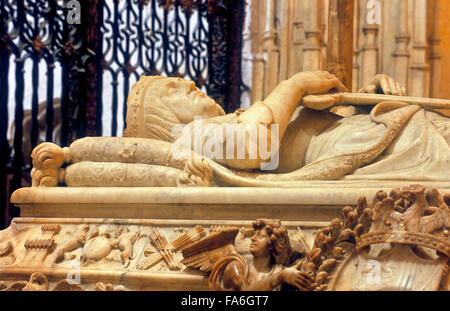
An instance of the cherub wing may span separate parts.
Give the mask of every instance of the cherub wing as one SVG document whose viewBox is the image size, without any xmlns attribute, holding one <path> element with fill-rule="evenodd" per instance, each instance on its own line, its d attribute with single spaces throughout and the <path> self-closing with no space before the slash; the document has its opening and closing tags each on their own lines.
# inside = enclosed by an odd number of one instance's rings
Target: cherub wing
<svg viewBox="0 0 450 311">
<path fill-rule="evenodd" d="M 219 261 L 219 260 L 232 254 L 237 254 L 234 244 L 235 239 L 240 229 L 236 227 L 223 227 L 218 229 L 209 236 L 182 250 L 183 258 L 182 263 L 189 267 L 198 269 L 204 272 L 210 272 L 215 263 Z"/>
</svg>

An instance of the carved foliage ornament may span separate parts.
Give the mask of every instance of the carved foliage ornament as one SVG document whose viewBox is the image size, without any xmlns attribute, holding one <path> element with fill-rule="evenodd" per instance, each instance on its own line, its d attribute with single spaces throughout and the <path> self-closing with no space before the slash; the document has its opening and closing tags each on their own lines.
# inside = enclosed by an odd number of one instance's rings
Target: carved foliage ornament
<svg viewBox="0 0 450 311">
<path fill-rule="evenodd" d="M 426 189 L 418 184 L 411 186 L 392 190 L 389 196 L 382 190 L 377 193 L 369 205 L 364 196 L 358 200 L 356 208 L 345 207 L 342 212 L 342 218 L 333 220 L 329 226 L 323 229 L 316 235 L 313 248 L 307 255 L 302 268 L 312 273 L 315 277 L 314 290 L 431 290 L 448 289 L 448 284 L 444 284 L 448 268 L 448 259 L 450 255 L 450 242 L 448 231 L 450 225 L 449 194 L 443 196 L 435 189 Z"/>
<path fill-rule="evenodd" d="M 450 227 L 450 195 L 442 195 L 435 189 L 426 189 L 418 184 L 403 188 L 393 189 L 389 195 L 380 190 L 369 204 L 364 196 L 359 199 L 355 208 L 347 206 L 342 209 L 342 218 L 333 220 L 328 227 L 321 229 L 315 236 L 312 248 L 308 251 L 304 257 L 292 262 L 292 251 L 277 251 L 277 247 L 267 246 L 275 253 L 272 269 L 278 264 L 282 265 L 281 272 L 270 274 L 272 287 L 263 287 L 262 290 L 275 289 L 280 282 L 292 284 L 301 290 L 448 290 L 448 260 L 450 256 L 450 240 L 448 231 Z M 185 265 L 210 273 L 209 282 L 210 287 L 216 290 L 243 289 L 258 283 L 252 279 L 252 262 L 245 259 L 237 253 L 233 243 L 238 228 L 219 228 L 209 236 L 183 250 Z M 237 267 L 231 283 L 227 283 L 230 265 Z M 282 271 L 287 271 L 297 278 L 294 282 Z M 283 244 L 289 249 L 289 238 L 285 237 Z M 275 220 L 258 220 L 255 224 L 262 221 L 273 223 L 280 222 Z M 270 234 L 272 242 L 278 239 L 276 235 Z M 258 239 L 252 237 L 252 243 Z M 297 275 L 294 269 L 302 273 Z M 255 227 L 257 237 L 258 226 Z"/>
</svg>

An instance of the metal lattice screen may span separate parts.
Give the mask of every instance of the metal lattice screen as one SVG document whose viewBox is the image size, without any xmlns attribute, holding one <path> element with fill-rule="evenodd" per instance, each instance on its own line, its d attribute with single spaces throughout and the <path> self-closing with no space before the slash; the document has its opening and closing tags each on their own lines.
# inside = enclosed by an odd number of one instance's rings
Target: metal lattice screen
<svg viewBox="0 0 450 311">
<path fill-rule="evenodd" d="M 0 201 L 0 227 L 7 226 L 11 218 L 20 215 L 17 208 L 8 208 L 9 195 L 17 188 L 29 185 L 29 171 L 31 167 L 31 151 L 39 142 L 50 141 L 66 146 L 77 138 L 88 136 L 120 136 L 125 126 L 126 100 L 131 86 L 142 75 L 155 75 L 176 76 L 192 80 L 228 111 L 233 111 L 239 107 L 240 94 L 243 88 L 240 70 L 243 15 L 245 4 L 243 0 L 85 0 L 81 1 L 57 0 L 0 0 Z M 74 2 L 79 4 L 79 20 L 73 22 Z"/>
<path fill-rule="evenodd" d="M 126 1 L 118 2 L 110 0 L 105 3 L 104 9 L 103 36 L 104 70 L 103 79 L 103 108 L 112 110 L 112 114 L 106 115 L 110 124 L 110 129 L 104 128 L 112 136 L 120 135 L 124 123 L 126 111 L 124 107 L 130 86 L 138 80 L 141 75 L 161 75 L 176 76 L 195 81 L 197 85 L 207 91 L 209 86 L 208 80 L 208 12 L 207 1 L 192 2 L 188 5 L 183 5 L 178 1 L 170 5 L 166 4 L 160 5 L 157 0 L 149 1 L 147 5 L 137 1 Z M 117 117 L 122 114 L 123 120 Z"/>
</svg>

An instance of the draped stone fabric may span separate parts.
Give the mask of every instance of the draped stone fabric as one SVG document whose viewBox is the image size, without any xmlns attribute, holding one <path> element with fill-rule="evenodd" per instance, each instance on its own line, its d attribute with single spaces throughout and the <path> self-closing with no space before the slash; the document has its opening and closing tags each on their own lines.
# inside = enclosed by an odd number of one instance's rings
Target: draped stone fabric
<svg viewBox="0 0 450 311">
<path fill-rule="evenodd" d="M 375 163 L 371 163 L 356 170 L 351 174 L 344 177 L 344 179 L 369 179 L 392 180 L 447 180 L 450 175 L 450 129 L 448 119 L 436 113 L 421 109 L 411 118 L 403 129 Z M 363 150 L 383 137 L 386 131 L 386 126 L 372 122 L 369 115 L 360 114 L 342 119 L 333 124 L 334 128 L 326 131 L 312 138 L 306 156 L 305 165 L 331 156 Z"/>
<path fill-rule="evenodd" d="M 448 119 L 433 112 L 426 111 L 422 109 L 415 114 L 396 138 L 386 150 L 377 162 L 358 169 L 350 175 L 345 177 L 345 179 L 419 180 L 425 181 L 428 180 L 443 181 L 448 179 L 450 175 L 450 125 Z M 373 133 L 376 126 L 372 126 L 368 133 Z M 353 136 L 352 131 L 347 134 Z"/>
</svg>

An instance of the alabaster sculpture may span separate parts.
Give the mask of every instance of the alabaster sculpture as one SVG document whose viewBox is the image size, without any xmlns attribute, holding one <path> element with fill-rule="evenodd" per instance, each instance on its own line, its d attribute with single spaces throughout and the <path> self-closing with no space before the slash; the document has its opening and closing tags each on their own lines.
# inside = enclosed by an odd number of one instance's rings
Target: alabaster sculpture
<svg viewBox="0 0 450 311">
<path fill-rule="evenodd" d="M 210 288 L 216 290 L 261 290 L 266 291 L 280 289 L 284 283 L 302 290 L 308 290 L 312 288 L 313 278 L 307 273 L 300 270 L 297 266 L 287 267 L 302 254 L 292 251 L 289 237 L 286 229 L 279 220 L 267 219 L 258 219 L 253 225 L 254 230 L 249 249 L 252 256 L 251 260 L 247 260 L 237 252 L 233 242 L 240 228 L 218 228 L 208 237 L 183 250 L 184 264 L 190 267 L 198 268 L 203 271 L 211 272 L 209 279 Z"/>
<path fill-rule="evenodd" d="M 450 226 L 450 196 L 443 197 L 436 189 L 426 189 L 418 184 L 405 188 L 393 189 L 389 196 L 383 191 L 379 191 L 369 204 L 363 196 L 358 201 L 356 207 L 347 206 L 342 209 L 342 218 L 333 220 L 328 227 L 319 230 L 304 257 L 294 257 L 286 231 L 278 221 L 259 219 L 254 224 L 255 231 L 249 248 L 254 258 L 246 260 L 232 248 L 234 242 L 225 234 L 208 237 L 183 250 L 185 264 L 206 271 L 210 271 L 209 284 L 213 290 L 272 290 L 283 284 L 292 285 L 301 290 L 449 290 L 448 261 L 450 254 L 450 240 L 448 230 Z"/>
<path fill-rule="evenodd" d="M 331 221 L 328 226 L 317 227 L 313 230 L 290 225 L 289 228 L 277 219 L 258 219 L 252 223 L 237 221 L 232 226 L 212 220 L 209 231 L 193 221 L 166 222 L 159 220 L 71 219 L 18 219 L 6 230 L 0 232 L 0 290 L 118 290 L 175 289 L 192 290 L 205 289 L 222 290 L 300 290 L 304 291 L 341 290 L 422 290 L 433 291 L 450 289 L 449 259 L 450 255 L 450 195 L 419 185 L 392 189 L 389 194 L 381 190 L 369 201 L 363 196 L 352 206 L 344 206 L 340 217 Z"/>
<path fill-rule="evenodd" d="M 77 140 L 64 149 L 50 143 L 44 143 L 36 147 L 32 153 L 33 163 L 32 177 L 34 186 L 56 186 L 60 184 L 76 187 L 86 187 L 225 186 L 298 187 L 310 180 L 375 181 L 379 180 L 448 182 L 450 174 L 450 119 L 434 108 L 450 107 L 449 103 L 433 106 L 433 101 L 424 99 L 406 100 L 405 91 L 396 81 L 384 75 L 377 76 L 362 92 L 393 95 L 390 101 L 372 99 L 364 106 L 364 97 L 360 98 L 357 106 L 345 105 L 345 88 L 334 75 L 324 72 L 302 72 L 280 83 L 264 101 L 255 102 L 248 110 L 225 114 L 219 105 L 197 88 L 194 83 L 177 78 L 167 78 L 159 76 L 144 76 L 133 86 L 127 101 L 127 126 L 122 137 L 89 137 Z"/>
</svg>

